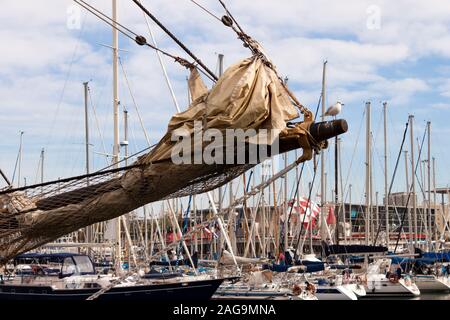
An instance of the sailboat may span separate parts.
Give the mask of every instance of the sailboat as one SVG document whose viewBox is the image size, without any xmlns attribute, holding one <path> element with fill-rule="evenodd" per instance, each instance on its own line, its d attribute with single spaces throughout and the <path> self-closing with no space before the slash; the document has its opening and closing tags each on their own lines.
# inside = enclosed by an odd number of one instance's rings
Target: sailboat
<svg viewBox="0 0 450 320">
<path fill-rule="evenodd" d="M 273 130 L 276 134 L 259 146 L 270 151 L 272 155 L 303 148 L 303 155 L 297 160 L 297 164 L 311 159 L 314 152 L 327 146 L 325 140 L 348 131 L 345 119 L 316 123 L 310 110 L 302 105 L 282 81 L 273 64 L 257 41 L 246 35 L 227 9 L 222 20 L 224 24 L 239 34 L 242 41 L 252 52 L 252 56 L 231 66 L 218 78 L 198 59 L 188 50 L 184 50 L 195 59 L 195 64 L 183 58 L 171 56 L 178 63 L 190 70 L 189 87 L 193 101 L 186 111 L 175 114 L 169 122 L 167 133 L 153 148 L 141 151 L 138 161 L 123 168 L 118 167 L 117 140 L 115 136 L 115 160 L 113 167 L 90 174 L 19 188 L 10 187 L 0 191 L 0 206 L 2 213 L 0 220 L 0 264 L 4 264 L 16 256 L 37 248 L 64 235 L 96 223 L 114 219 L 146 204 L 160 200 L 207 192 L 223 185 L 264 160 L 264 157 L 258 157 L 254 163 L 250 161 L 253 154 L 252 141 L 247 137 L 242 138 L 245 163 L 236 162 L 240 151 L 233 145 L 231 164 L 226 162 L 225 155 L 213 164 L 188 162 L 196 157 L 194 152 L 182 153 L 189 160 L 185 163 L 174 164 L 172 156 L 177 145 L 171 138 L 175 131 L 183 129 L 187 137 L 194 137 L 196 121 L 202 123 L 204 129 L 213 129 L 224 135 L 227 129 L 257 130 L 260 134 L 267 130 Z M 4 280 L 1 287 L 4 299 L 33 297 L 37 293 L 39 298 L 66 298 L 72 295 L 80 299 L 91 298 L 114 297 L 114 293 L 124 296 L 144 293 L 148 299 L 174 296 L 174 290 L 181 296 L 201 299 L 208 298 L 225 279 L 220 277 L 165 279 L 160 283 L 140 283 L 138 279 L 127 284 L 126 277 L 117 275 L 101 277 L 103 282 L 91 281 L 93 274 L 80 268 L 87 266 L 90 271 L 88 256 L 69 256 L 68 260 L 78 272 L 66 274 L 61 270 L 62 286 L 57 287 L 16 286 L 13 279 Z M 144 37 L 135 35 L 132 39 L 139 45 L 162 51 L 147 43 Z M 216 81 L 209 91 L 200 76 L 200 72 Z M 153 15 L 138 1 L 134 1 L 142 11 L 154 20 Z M 126 32 L 113 15 L 112 24 L 113 28 Z M 214 218 L 224 232 L 220 215 L 217 211 Z M 75 281 L 74 287 L 67 291 L 67 279 Z M 193 145 L 203 152 L 209 144 Z M 304 121 L 292 122 L 302 114 Z M 80 258 L 84 262 L 78 265 Z M 149 294 L 153 291 L 159 295 Z M 85 290 L 80 292 L 71 290 Z"/>
</svg>

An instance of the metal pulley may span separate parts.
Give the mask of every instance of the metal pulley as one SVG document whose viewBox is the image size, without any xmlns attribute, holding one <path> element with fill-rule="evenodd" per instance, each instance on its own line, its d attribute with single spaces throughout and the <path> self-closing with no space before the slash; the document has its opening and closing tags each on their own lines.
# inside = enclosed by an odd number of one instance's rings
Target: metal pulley
<svg viewBox="0 0 450 320">
<path fill-rule="evenodd" d="M 140 35 L 139 35 L 135 37 L 135 41 L 138 45 L 143 46 L 147 44 L 147 42 L 146 38 Z"/>
<path fill-rule="evenodd" d="M 233 21 L 228 15 L 224 15 L 221 19 L 221 20 L 225 26 L 230 27 L 234 26 L 233 25 Z"/>
</svg>

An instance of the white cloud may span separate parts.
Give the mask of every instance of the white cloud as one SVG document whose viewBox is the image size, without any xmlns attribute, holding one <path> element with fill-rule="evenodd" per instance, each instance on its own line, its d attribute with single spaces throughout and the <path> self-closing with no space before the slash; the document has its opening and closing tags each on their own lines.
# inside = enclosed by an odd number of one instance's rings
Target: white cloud
<svg viewBox="0 0 450 320">
<path fill-rule="evenodd" d="M 419 61 L 424 57 L 437 57 L 443 59 L 450 57 L 449 33 L 450 19 L 450 6 L 444 1 L 435 0 L 423 1 L 352 0 L 342 1 L 320 0 L 316 1 L 296 0 L 273 1 L 227 0 L 227 5 L 244 29 L 266 48 L 282 75 L 289 76 L 291 85 L 301 101 L 315 108 L 319 94 L 323 60 L 328 58 L 328 101 L 344 100 L 348 105 L 343 114 L 351 116 L 355 106 L 363 106 L 364 101 L 388 100 L 394 106 L 414 108 L 412 97 L 438 89 L 437 96 L 450 97 L 450 84 L 443 65 L 434 65 L 439 82 L 434 79 L 423 79 L 412 71 L 394 75 L 386 70 L 397 70 L 397 66 Z M 82 168 L 79 143 L 83 140 L 83 107 L 82 82 L 92 79 L 91 87 L 107 149 L 111 147 L 111 51 L 98 45 L 111 43 L 110 28 L 91 15 L 81 11 L 85 22 L 83 31 L 67 29 L 67 9 L 74 4 L 69 0 L 47 0 L 45 7 L 38 1 L 24 3 L 10 0 L 2 2 L 0 40 L 4 44 L 0 53 L 0 94 L 2 98 L 0 116 L 0 142 L 5 151 L 0 158 L 0 167 L 11 167 L 15 161 L 18 129 L 26 130 L 28 147 L 30 159 L 36 160 L 41 146 L 55 147 L 49 151 L 49 159 L 56 169 L 55 175 L 64 175 Z M 232 31 L 188 1 L 144 0 L 144 4 L 214 71 L 216 64 L 216 53 L 224 53 L 227 65 L 249 55 Z M 122 54 L 135 97 L 152 140 L 156 141 L 163 134 L 174 107 L 154 52 L 121 37 L 121 47 L 130 52 Z M 119 21 L 149 39 L 142 12 L 131 2 L 119 1 Z M 167 67 L 182 109 L 186 104 L 186 71 L 166 58 Z M 138 147 L 145 146 L 127 88 L 122 77 L 120 87 L 121 101 L 130 111 L 130 120 L 138 140 Z M 168 37 L 152 23 L 159 46 L 172 53 L 187 57 Z M 367 30 L 367 8 L 371 5 L 378 5 L 381 11 L 380 30 Z M 224 11 L 216 0 L 198 0 L 220 17 Z M 110 14 L 110 1 L 90 0 L 89 2 Z M 93 122 L 91 126 L 96 151 L 101 151 L 96 127 Z M 445 111 L 445 102 L 437 101 L 434 106 Z M 34 174 L 35 162 L 27 169 L 29 175 Z M 57 110 L 63 87 L 66 87 L 61 105 Z M 63 147 L 72 150 L 54 154 Z M 65 81 L 70 68 L 70 77 Z M 70 168 L 63 170 L 65 163 Z"/>
<path fill-rule="evenodd" d="M 440 95 L 446 97 L 450 97 L 450 79 L 445 79 L 438 87 L 439 92 L 440 90 Z"/>
</svg>

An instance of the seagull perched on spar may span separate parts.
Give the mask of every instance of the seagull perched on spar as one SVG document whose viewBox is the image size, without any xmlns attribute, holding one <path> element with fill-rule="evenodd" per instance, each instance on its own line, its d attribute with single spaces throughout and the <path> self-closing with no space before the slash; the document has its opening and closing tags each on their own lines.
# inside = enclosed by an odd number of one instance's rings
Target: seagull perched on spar
<svg viewBox="0 0 450 320">
<path fill-rule="evenodd" d="M 342 108 L 343 105 L 344 107 L 344 103 L 342 103 L 338 101 L 334 105 L 330 106 L 324 115 L 325 116 L 334 116 L 334 117 L 341 112 Z"/>
</svg>

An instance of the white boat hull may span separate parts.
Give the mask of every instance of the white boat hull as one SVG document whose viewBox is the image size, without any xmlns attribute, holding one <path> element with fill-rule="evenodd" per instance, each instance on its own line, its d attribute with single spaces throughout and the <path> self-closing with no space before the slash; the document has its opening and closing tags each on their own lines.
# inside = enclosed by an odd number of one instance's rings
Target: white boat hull
<svg viewBox="0 0 450 320">
<path fill-rule="evenodd" d="M 420 291 L 417 286 L 413 283 L 405 283 L 405 279 L 401 279 L 397 282 L 393 282 L 386 278 L 383 274 L 373 276 L 368 276 L 367 285 L 365 286 L 366 292 L 366 297 L 374 297 L 381 296 L 379 297 L 388 296 L 396 296 L 400 297 L 405 296 L 416 296 L 420 295 Z"/>
<path fill-rule="evenodd" d="M 344 286 L 318 286 L 317 290 L 315 294 L 318 300 L 357 300 L 357 296 L 355 294 L 351 289 Z"/>
<path fill-rule="evenodd" d="M 432 275 L 418 275 L 414 277 L 417 286 L 421 292 L 446 292 L 450 291 L 450 283 L 448 279 L 448 278 L 441 277 L 437 277 Z"/>
</svg>

